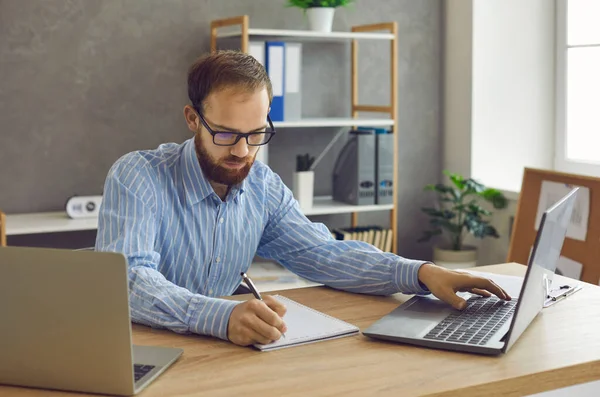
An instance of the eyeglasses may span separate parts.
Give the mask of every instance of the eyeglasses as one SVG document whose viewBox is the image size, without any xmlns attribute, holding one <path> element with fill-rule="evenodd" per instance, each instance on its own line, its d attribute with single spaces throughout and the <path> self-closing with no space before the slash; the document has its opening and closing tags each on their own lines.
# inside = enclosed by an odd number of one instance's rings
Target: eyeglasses
<svg viewBox="0 0 600 397">
<path fill-rule="evenodd" d="M 267 114 L 267 119 L 270 130 L 268 131 L 263 131 L 246 133 L 227 131 L 215 131 L 210 128 L 207 122 L 199 111 L 196 109 L 200 120 L 203 125 L 213 137 L 213 144 L 220 146 L 235 146 L 243 136 L 245 139 L 248 146 L 261 146 L 268 143 L 276 132 L 269 116 Z"/>
</svg>

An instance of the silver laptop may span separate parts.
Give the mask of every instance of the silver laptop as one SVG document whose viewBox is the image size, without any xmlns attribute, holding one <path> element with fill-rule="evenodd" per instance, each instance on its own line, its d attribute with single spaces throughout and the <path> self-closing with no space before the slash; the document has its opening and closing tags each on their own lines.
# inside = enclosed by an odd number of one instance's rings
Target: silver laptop
<svg viewBox="0 0 600 397">
<path fill-rule="evenodd" d="M 544 213 L 540 224 L 519 297 L 506 302 L 494 297 L 487 298 L 474 295 L 466 294 L 468 305 L 463 311 L 457 310 L 431 295 L 413 297 L 363 331 L 364 335 L 374 338 L 434 348 L 485 354 L 500 354 L 508 351 L 541 310 L 549 290 L 574 206 L 577 191 L 577 187 Z"/>
<path fill-rule="evenodd" d="M 182 349 L 150 346 L 132 346 L 126 257 L 117 253 L 34 248 L 4 247 L 0 251 L 0 383 L 21 386 L 120 395 L 131 395 L 140 391 L 160 374 L 182 354 Z"/>
</svg>

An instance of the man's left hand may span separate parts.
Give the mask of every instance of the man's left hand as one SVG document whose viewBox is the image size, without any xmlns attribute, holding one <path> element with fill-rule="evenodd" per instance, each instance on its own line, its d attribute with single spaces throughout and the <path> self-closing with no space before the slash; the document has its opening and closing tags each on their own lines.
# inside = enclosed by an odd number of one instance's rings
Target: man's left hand
<svg viewBox="0 0 600 397">
<path fill-rule="evenodd" d="M 491 280 L 471 274 L 446 269 L 442 267 L 434 265 L 430 263 L 426 263 L 420 267 L 418 274 L 419 280 L 438 298 L 448 303 L 457 309 L 461 310 L 466 307 L 466 301 L 457 295 L 456 292 L 468 292 L 487 297 L 493 294 L 504 300 L 512 300 L 508 293 Z"/>
</svg>

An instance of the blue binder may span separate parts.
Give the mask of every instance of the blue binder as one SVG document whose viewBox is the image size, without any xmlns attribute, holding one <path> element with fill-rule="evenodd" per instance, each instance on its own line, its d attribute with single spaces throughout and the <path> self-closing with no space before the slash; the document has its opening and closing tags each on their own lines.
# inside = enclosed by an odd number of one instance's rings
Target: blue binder
<svg viewBox="0 0 600 397">
<path fill-rule="evenodd" d="M 285 42 L 266 41 L 265 46 L 265 67 L 272 84 L 273 90 L 273 99 L 271 105 L 270 116 L 273 121 L 284 121 L 284 104 L 285 82 Z"/>
</svg>

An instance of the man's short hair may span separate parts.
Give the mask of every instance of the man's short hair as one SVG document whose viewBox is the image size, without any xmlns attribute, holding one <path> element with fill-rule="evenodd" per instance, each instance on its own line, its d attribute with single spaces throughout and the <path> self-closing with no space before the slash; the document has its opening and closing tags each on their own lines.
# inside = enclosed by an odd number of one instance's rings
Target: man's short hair
<svg viewBox="0 0 600 397">
<path fill-rule="evenodd" d="M 188 96 L 193 106 L 199 111 L 204 111 L 204 101 L 211 92 L 227 88 L 238 88 L 252 92 L 262 88 L 267 88 L 270 103 L 273 96 L 271 83 L 265 69 L 253 56 L 239 51 L 223 50 L 206 54 L 197 59 L 190 68 L 188 74 Z"/>
</svg>

